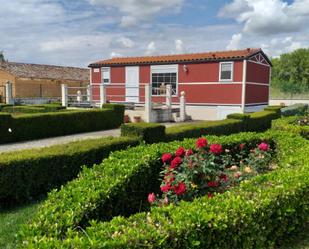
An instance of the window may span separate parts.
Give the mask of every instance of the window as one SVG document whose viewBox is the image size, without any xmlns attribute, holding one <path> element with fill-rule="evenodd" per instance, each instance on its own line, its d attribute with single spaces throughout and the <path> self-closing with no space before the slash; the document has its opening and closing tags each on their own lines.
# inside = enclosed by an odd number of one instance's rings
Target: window
<svg viewBox="0 0 309 249">
<path fill-rule="evenodd" d="M 171 85 L 172 87 L 172 95 L 176 95 L 177 93 L 177 79 L 178 65 L 160 65 L 158 66 L 153 66 L 151 67 L 152 83 L 152 95 L 165 95 L 166 93 L 166 85 Z"/>
<path fill-rule="evenodd" d="M 233 79 L 233 62 L 221 62 L 220 65 L 220 81 L 232 81 Z"/>
<path fill-rule="evenodd" d="M 110 68 L 108 67 L 105 67 L 101 68 L 102 79 L 102 83 L 106 84 L 110 83 Z"/>
</svg>

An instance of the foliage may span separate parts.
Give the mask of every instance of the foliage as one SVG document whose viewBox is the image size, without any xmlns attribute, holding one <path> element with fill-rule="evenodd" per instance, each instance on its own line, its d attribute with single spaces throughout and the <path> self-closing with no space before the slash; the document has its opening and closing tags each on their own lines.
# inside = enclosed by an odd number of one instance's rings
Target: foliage
<svg viewBox="0 0 309 249">
<path fill-rule="evenodd" d="M 309 49 L 299 49 L 289 53 L 284 54 L 277 58 L 272 60 L 273 65 L 272 76 L 272 84 L 283 92 L 288 93 L 292 96 L 297 93 L 305 92 L 309 90 Z"/>
<path fill-rule="evenodd" d="M 232 147 L 224 147 L 219 144 L 211 144 L 210 146 L 205 138 L 199 138 L 196 143 L 197 149 L 186 149 L 180 146 L 173 155 L 166 153 L 162 155 L 163 167 L 163 171 L 161 171 L 161 187 L 162 197 L 158 200 L 153 192 L 148 195 L 148 202 L 160 206 L 172 203 L 176 204 L 181 200 L 191 201 L 198 196 L 202 196 L 207 194 L 210 199 L 214 193 L 221 193 L 238 184 L 243 180 L 251 178 L 259 173 L 263 173 L 270 169 L 270 165 L 272 154 L 269 145 L 264 142 L 254 147 L 249 148 L 244 144 L 238 144 Z"/>
<path fill-rule="evenodd" d="M 5 58 L 3 52 L 4 51 L 0 51 L 0 62 L 5 62 Z"/>
<path fill-rule="evenodd" d="M 159 153 L 175 150 L 179 146 L 179 142 L 136 147 L 124 152 L 116 152 L 100 166 L 91 171 L 86 170 L 81 174 L 79 179 L 72 182 L 59 192 L 53 192 L 44 204 L 32 222 L 20 232 L 19 237 L 20 247 L 35 248 L 138 248 L 142 247 L 157 248 L 230 248 L 274 248 L 276 244 L 291 237 L 295 232 L 301 229 L 304 222 L 308 219 L 309 203 L 309 164 L 307 157 L 309 150 L 309 145 L 307 141 L 298 136 L 284 132 L 276 132 L 272 131 L 265 134 L 241 134 L 228 137 L 209 137 L 210 142 L 217 142 L 223 145 L 230 144 L 248 143 L 262 139 L 274 140 L 276 145 L 279 168 L 270 173 L 257 176 L 241 183 L 240 186 L 210 199 L 206 196 L 196 199 L 192 202 L 180 202 L 178 206 L 171 205 L 159 208 L 152 208 L 151 212 L 144 212 L 133 215 L 129 218 L 121 217 L 116 217 L 109 222 L 99 222 L 100 217 L 111 209 L 100 209 L 102 203 L 114 198 L 116 191 L 120 200 L 124 197 L 123 192 L 130 196 L 144 192 L 144 187 L 148 188 L 148 174 L 154 175 L 153 169 L 161 161 L 157 159 Z M 186 147 L 194 145 L 194 140 L 186 140 L 180 144 Z M 127 199 L 123 199 L 123 210 L 128 210 L 124 207 L 131 204 Z M 77 228 L 86 223 L 89 227 Z M 84 221 L 94 218 L 90 223 Z M 91 212 L 97 215 L 88 216 Z M 109 208 L 120 207 L 114 205 Z M 134 181 L 140 179 L 138 184 Z"/>
<path fill-rule="evenodd" d="M 299 116 L 289 116 L 291 117 L 286 117 L 276 120 L 275 119 L 272 123 L 272 128 L 276 130 L 287 131 L 288 131 L 295 134 L 300 135 L 303 137 L 307 139 L 309 139 L 309 126 L 305 125 L 299 125 L 298 120 L 299 122 L 300 118 Z"/>
<path fill-rule="evenodd" d="M 58 187 L 77 176 L 81 170 L 83 165 L 90 167 L 95 163 L 99 163 L 113 151 L 125 149 L 129 146 L 135 146 L 139 143 L 138 139 L 130 138 L 118 138 L 109 137 L 105 138 L 84 140 L 40 149 L 34 149 L 0 154 L 0 207 L 24 202 L 25 200 L 29 200 L 45 194 L 53 188 Z"/>
<path fill-rule="evenodd" d="M 40 113 L 28 114 L 17 116 L 11 116 L 0 112 L 0 130 L 2 131 L 0 134 L 0 143 L 14 142 L 18 141 L 29 140 L 48 137 L 65 135 L 77 133 L 109 129 L 119 127 L 123 120 L 123 108 L 116 109 L 103 109 L 84 111 L 56 112 Z"/>
<path fill-rule="evenodd" d="M 162 138 L 166 137 L 165 136 L 165 126 L 160 124 L 154 123 L 132 123 L 128 124 L 122 124 L 121 127 L 121 136 L 139 137 L 141 139 L 147 143 L 153 143 L 162 141 Z"/>
<path fill-rule="evenodd" d="M 303 104 L 299 103 L 300 104 L 296 104 L 286 107 L 282 108 L 281 111 L 282 116 L 300 116 L 305 115 L 308 109 L 308 105 L 307 104 Z"/>
</svg>

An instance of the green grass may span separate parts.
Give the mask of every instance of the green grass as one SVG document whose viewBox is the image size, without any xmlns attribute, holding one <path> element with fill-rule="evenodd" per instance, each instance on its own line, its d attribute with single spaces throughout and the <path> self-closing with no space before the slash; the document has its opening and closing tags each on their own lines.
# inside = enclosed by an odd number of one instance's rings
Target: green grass
<svg viewBox="0 0 309 249">
<path fill-rule="evenodd" d="M 36 212 L 41 202 L 37 202 L 32 204 L 21 207 L 8 210 L 0 210 L 0 248 L 3 249 L 11 249 L 15 248 L 15 236 L 17 233 L 21 225 L 26 223 Z"/>
<path fill-rule="evenodd" d="M 270 99 L 291 99 L 291 95 L 286 93 L 281 92 L 279 89 L 272 87 L 270 89 Z M 293 94 L 292 99 L 309 99 L 309 93 L 307 92 L 303 92 L 305 93 L 297 94 L 294 95 Z"/>
</svg>

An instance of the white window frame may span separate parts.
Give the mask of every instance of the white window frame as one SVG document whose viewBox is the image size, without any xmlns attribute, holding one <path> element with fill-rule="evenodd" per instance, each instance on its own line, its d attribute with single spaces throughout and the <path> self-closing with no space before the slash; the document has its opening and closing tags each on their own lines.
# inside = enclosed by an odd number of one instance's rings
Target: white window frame
<svg viewBox="0 0 309 249">
<path fill-rule="evenodd" d="M 176 92 L 171 95 L 174 97 L 178 96 L 178 71 L 179 65 L 177 64 L 170 64 L 166 65 L 155 65 L 151 66 L 150 71 L 150 83 L 152 87 L 152 74 L 155 73 L 176 73 Z M 166 95 L 153 95 L 152 93 L 152 96 L 157 97 L 164 96 Z"/>
<path fill-rule="evenodd" d="M 225 62 L 220 62 L 219 71 L 219 81 L 224 83 L 225 82 L 233 82 L 234 72 L 234 62 L 232 61 L 223 61 Z M 231 64 L 231 78 L 229 79 L 221 79 L 221 72 L 222 64 Z"/>
<path fill-rule="evenodd" d="M 109 67 L 102 67 L 101 70 L 101 80 L 102 84 L 110 84 L 111 82 L 111 68 Z M 104 71 L 108 73 L 108 82 L 104 82 L 104 77 L 103 79 L 104 73 Z"/>
</svg>

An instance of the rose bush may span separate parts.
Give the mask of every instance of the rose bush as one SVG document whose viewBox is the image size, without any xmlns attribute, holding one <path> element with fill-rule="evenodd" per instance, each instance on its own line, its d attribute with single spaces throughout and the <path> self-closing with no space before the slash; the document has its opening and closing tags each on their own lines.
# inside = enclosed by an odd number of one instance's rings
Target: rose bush
<svg viewBox="0 0 309 249">
<path fill-rule="evenodd" d="M 273 150 L 266 140 L 254 145 L 239 144 L 229 148 L 225 148 L 220 144 L 209 144 L 206 138 L 199 138 L 196 142 L 196 148 L 191 148 L 187 149 L 180 147 L 173 153 L 166 153 L 162 155 L 163 169 L 161 172 L 162 181 L 160 186 L 161 194 L 150 193 L 148 196 L 148 202 L 153 205 L 163 206 L 172 203 L 177 203 L 181 200 L 193 200 L 196 196 L 206 195 L 211 199 L 214 193 L 221 193 L 238 184 L 239 182 L 252 177 L 260 173 L 263 173 L 271 169 L 272 156 Z"/>
</svg>

